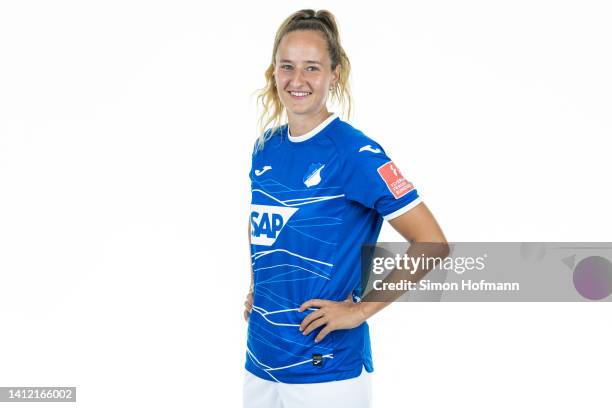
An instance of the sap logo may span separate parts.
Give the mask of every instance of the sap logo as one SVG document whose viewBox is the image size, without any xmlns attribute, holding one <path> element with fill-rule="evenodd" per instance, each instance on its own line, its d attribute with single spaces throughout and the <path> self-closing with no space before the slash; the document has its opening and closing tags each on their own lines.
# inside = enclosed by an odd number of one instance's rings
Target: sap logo
<svg viewBox="0 0 612 408">
<path fill-rule="evenodd" d="M 260 205 L 252 204 L 250 217 L 251 223 L 251 243 L 266 246 L 270 246 L 274 244 L 281 231 L 298 209 L 298 208 L 276 206 Z"/>
</svg>

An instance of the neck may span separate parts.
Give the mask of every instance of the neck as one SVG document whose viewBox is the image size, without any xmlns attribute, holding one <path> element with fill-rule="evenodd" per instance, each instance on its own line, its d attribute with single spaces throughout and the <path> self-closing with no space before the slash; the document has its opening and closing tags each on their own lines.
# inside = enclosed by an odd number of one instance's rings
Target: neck
<svg viewBox="0 0 612 408">
<path fill-rule="evenodd" d="M 288 121 L 289 131 L 292 137 L 304 135 L 313 129 L 321 123 L 331 115 L 324 106 L 319 112 L 313 114 L 307 115 L 303 115 L 295 114 L 288 112 Z"/>
</svg>

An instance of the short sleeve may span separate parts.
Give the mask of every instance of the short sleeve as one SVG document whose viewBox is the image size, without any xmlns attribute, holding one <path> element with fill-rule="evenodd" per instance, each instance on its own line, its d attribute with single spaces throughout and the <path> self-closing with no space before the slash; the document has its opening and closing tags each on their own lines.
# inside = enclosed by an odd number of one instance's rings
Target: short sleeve
<svg viewBox="0 0 612 408">
<path fill-rule="evenodd" d="M 355 146 L 345 151 L 345 157 L 344 170 L 346 177 L 344 189 L 347 198 L 379 212 L 385 220 L 390 220 L 399 216 L 413 208 L 422 201 L 414 185 L 404 177 L 400 170 L 385 152 L 379 144 L 368 138 L 368 143 L 361 146 Z"/>
<path fill-rule="evenodd" d="M 253 172 L 256 165 L 255 160 L 256 162 L 258 152 L 260 151 L 259 147 L 260 141 L 259 137 L 257 137 L 254 142 L 251 154 L 251 167 L 249 173 L 252 179 L 253 177 Z M 269 135 L 271 129 L 267 129 L 264 133 L 264 138 Z"/>
<path fill-rule="evenodd" d="M 252 179 L 253 177 L 253 171 L 255 164 L 254 164 L 257 151 L 258 139 L 256 139 L 251 153 L 251 163 L 249 173 L 250 178 Z"/>
</svg>

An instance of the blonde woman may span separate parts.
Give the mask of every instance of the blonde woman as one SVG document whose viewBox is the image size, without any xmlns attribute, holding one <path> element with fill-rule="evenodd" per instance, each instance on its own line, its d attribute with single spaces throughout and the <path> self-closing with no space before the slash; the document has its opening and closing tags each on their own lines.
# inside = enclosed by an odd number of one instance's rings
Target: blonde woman
<svg viewBox="0 0 612 408">
<path fill-rule="evenodd" d="M 363 243 L 376 241 L 384 219 L 409 241 L 446 242 L 441 230 L 414 187 L 401 173 L 378 143 L 327 109 L 327 99 L 334 96 L 350 116 L 349 59 L 342 47 L 335 17 L 328 11 L 300 10 L 287 18 L 278 29 L 274 43 L 271 63 L 265 74 L 267 83 L 258 97 L 263 107 L 259 136 L 253 149 L 251 173 L 252 193 L 249 232 L 252 272 L 244 316 L 248 323 L 243 406 L 272 408 L 313 407 L 369 407 L 371 403 L 371 375 L 373 368 L 367 319 L 389 302 L 361 302 L 360 248 Z"/>
</svg>

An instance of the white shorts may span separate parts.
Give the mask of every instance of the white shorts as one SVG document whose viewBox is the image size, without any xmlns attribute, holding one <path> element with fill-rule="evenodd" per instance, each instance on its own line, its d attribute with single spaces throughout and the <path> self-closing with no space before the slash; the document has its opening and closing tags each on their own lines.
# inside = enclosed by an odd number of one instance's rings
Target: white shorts
<svg viewBox="0 0 612 408">
<path fill-rule="evenodd" d="M 262 379 L 245 370 L 245 375 L 243 393 L 243 408 L 337 408 L 341 407 L 362 408 L 370 408 L 372 399 L 371 380 L 371 374 L 362 367 L 362 373 L 357 377 L 344 380 L 315 383 L 297 384 L 281 383 Z"/>
</svg>

